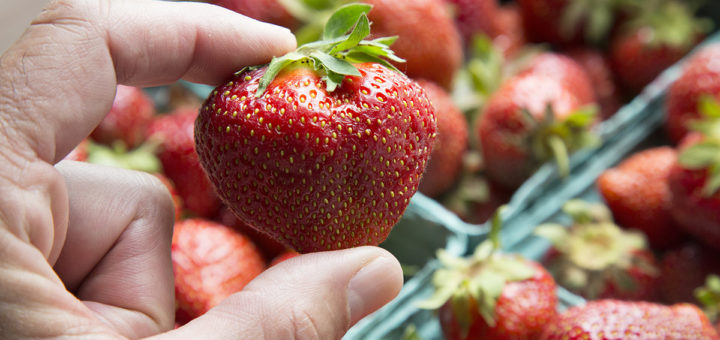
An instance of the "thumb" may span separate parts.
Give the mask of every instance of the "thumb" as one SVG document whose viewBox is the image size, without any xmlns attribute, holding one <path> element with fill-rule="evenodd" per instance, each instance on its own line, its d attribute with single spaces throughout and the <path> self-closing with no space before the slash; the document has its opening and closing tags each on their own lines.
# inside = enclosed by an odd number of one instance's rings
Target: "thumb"
<svg viewBox="0 0 720 340">
<path fill-rule="evenodd" d="M 352 249 L 308 254 L 290 259 L 270 268 L 245 287 L 242 291 L 231 296 L 202 316 L 184 326 L 161 336 L 186 339 L 209 338 L 230 339 L 340 339 L 350 327 L 362 318 L 384 305 L 398 294 L 402 286 L 402 273 L 399 262 L 388 251 L 375 247 L 361 247 Z"/>
</svg>

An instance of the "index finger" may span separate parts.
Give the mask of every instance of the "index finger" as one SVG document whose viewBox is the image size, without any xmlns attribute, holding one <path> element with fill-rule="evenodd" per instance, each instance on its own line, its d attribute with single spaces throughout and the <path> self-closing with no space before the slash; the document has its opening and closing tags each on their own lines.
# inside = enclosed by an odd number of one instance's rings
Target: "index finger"
<svg viewBox="0 0 720 340">
<path fill-rule="evenodd" d="M 99 0 L 53 1 L 33 23 L 18 42 L 9 49 L 0 59 L 0 145 L 13 145 L 14 151 L 30 158 L 39 158 L 47 162 L 57 161 L 92 130 L 109 110 L 117 83 L 141 86 L 169 83 L 181 78 L 196 82 L 215 84 L 244 66 L 260 64 L 295 47 L 294 38 L 288 30 L 256 21 L 216 6 L 199 3 L 131 0 L 119 1 Z"/>
</svg>

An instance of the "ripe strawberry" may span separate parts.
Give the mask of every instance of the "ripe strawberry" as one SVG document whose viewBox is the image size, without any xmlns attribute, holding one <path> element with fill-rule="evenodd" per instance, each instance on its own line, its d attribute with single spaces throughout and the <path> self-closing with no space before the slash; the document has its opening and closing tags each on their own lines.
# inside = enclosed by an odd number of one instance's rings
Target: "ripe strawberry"
<svg viewBox="0 0 720 340">
<path fill-rule="evenodd" d="M 708 319 L 698 307 L 690 304 L 678 304 L 671 306 L 667 306 L 646 302 L 634 302 L 610 300 L 589 301 L 586 305 L 573 307 L 567 310 L 546 326 L 540 339 L 545 340 L 565 339 L 569 340 L 578 339 L 683 339 L 718 339 L 718 334 L 713 328 Z"/>
<path fill-rule="evenodd" d="M 91 142 L 87 139 L 83 139 L 73 150 L 64 157 L 64 160 L 83 161 L 87 161 L 88 155 L 88 143 Z"/>
<path fill-rule="evenodd" d="M 531 73 L 549 76 L 556 79 L 570 88 L 583 104 L 587 105 L 596 102 L 595 91 L 593 85 L 593 81 L 590 75 L 582 65 L 569 57 L 558 53 L 545 52 L 535 56 L 520 74 L 527 74 Z"/>
<path fill-rule="evenodd" d="M 199 218 L 177 221 L 174 228 L 172 244 L 172 259 L 175 278 L 175 291 L 177 308 L 191 318 L 200 316 L 228 296 L 239 291 L 266 268 L 265 261 L 249 238 L 226 226 L 207 220 Z"/>
<path fill-rule="evenodd" d="M 453 258 L 442 251 L 438 251 L 438 257 L 444 268 L 438 269 L 433 278 L 433 283 L 436 287 L 435 294 L 427 300 L 422 302 L 420 308 L 439 309 L 438 319 L 446 339 L 535 339 L 540 333 L 544 325 L 555 317 L 557 300 L 555 292 L 556 286 L 552 277 L 540 264 L 516 255 L 499 253 L 499 234 L 500 222 L 497 213 L 493 220 L 490 239 L 478 246 L 471 258 Z"/>
<path fill-rule="evenodd" d="M 720 57 L 720 44 L 714 44 L 703 48 L 691 57 L 684 66 L 682 75 L 669 87 L 666 101 L 667 113 L 665 127 L 671 140 L 677 143 L 688 133 L 690 121 L 702 118 L 698 109 L 702 96 L 713 96 L 720 101 L 720 69 L 717 65 L 717 61 Z"/>
<path fill-rule="evenodd" d="M 241 219 L 253 227 L 271 235 L 301 253 L 381 243 L 400 218 L 417 188 L 435 139 L 436 125 L 434 110 L 422 88 L 402 74 L 377 63 L 360 61 L 373 60 L 387 64 L 380 56 L 394 57 L 387 47 L 389 40 L 359 41 L 370 32 L 366 14 L 371 6 L 354 4 L 343 7 L 328 22 L 325 33 L 326 40 L 302 46 L 296 51 L 275 60 L 268 66 L 239 72 L 227 83 L 218 87 L 206 101 L 196 123 L 195 134 L 199 158 L 223 200 Z M 352 22 L 339 24 L 341 18 L 350 18 Z M 355 25 L 349 36 L 344 33 Z"/>
<path fill-rule="evenodd" d="M 703 21 L 697 21 L 690 12 L 686 4 L 675 1 L 665 1 L 659 6 L 653 6 L 653 2 L 648 2 L 651 8 L 646 8 L 639 17 L 631 21 L 613 37 L 610 43 L 610 61 L 619 83 L 628 94 L 633 95 L 639 92 L 663 71 L 683 57 L 694 45 L 700 41 L 706 30 L 705 26 Z"/>
<path fill-rule="evenodd" d="M 162 164 L 163 172 L 174 183 L 186 209 L 200 217 L 211 218 L 218 212 L 221 205 L 220 200 L 201 165 L 195 149 L 194 138 L 194 122 L 198 115 L 198 110 L 191 108 L 183 108 L 166 115 L 157 116 L 151 123 L 148 129 L 149 138 L 158 143 L 157 154 Z"/>
<path fill-rule="evenodd" d="M 599 106 L 602 119 L 606 119 L 615 114 L 622 105 L 620 93 L 615 82 L 614 76 L 608 59 L 603 53 L 596 49 L 588 47 L 567 49 L 563 53 L 582 66 L 589 76 L 594 90 L 595 97 Z"/>
<path fill-rule="evenodd" d="M 123 142 L 129 150 L 137 146 L 145 140 L 147 127 L 150 121 L 155 114 L 155 109 L 153 100 L 139 88 L 130 86 L 118 85 L 116 94 L 111 110 L 89 136 L 95 141 L 104 144 L 111 144 L 118 140 Z"/>
<path fill-rule="evenodd" d="M 612 27 L 615 17 L 624 5 L 618 1 L 589 1 L 567 0 L 517 0 L 520 9 L 526 34 L 531 42 L 548 43 L 559 46 L 576 45 L 585 45 L 590 42 L 598 43 L 603 41 Z"/>
<path fill-rule="evenodd" d="M 671 207 L 672 215 L 680 227 L 708 246 L 720 250 L 720 156 L 720 135 L 709 133 L 713 131 L 720 131 L 716 128 L 720 123 L 720 109 L 712 113 L 715 122 L 709 122 L 707 134 L 689 134 L 680 145 L 678 161 L 672 168 L 669 178 L 669 185 L 672 196 Z M 717 102 L 715 108 L 720 108 Z"/>
<path fill-rule="evenodd" d="M 419 80 L 418 84 L 424 89 L 435 110 L 437 121 L 437 138 L 426 169 L 421 180 L 418 190 L 424 194 L 433 197 L 437 196 L 447 191 L 457 180 L 461 172 L 463 163 L 463 156 L 468 146 L 468 126 L 466 118 L 453 102 L 451 97 L 443 88 L 429 81 Z"/>
<path fill-rule="evenodd" d="M 392 46 L 396 54 L 407 61 L 404 65 L 394 64 L 413 79 L 427 79 L 449 89 L 456 71 L 461 67 L 463 56 L 460 36 L 446 7 L 444 0 L 397 0 L 393 1 L 377 0 L 362 0 L 374 7 L 368 15 L 373 24 L 373 36 L 377 37 L 390 36 L 398 36 L 398 41 Z M 442 48 L 438 48 L 438 44 L 442 44 Z"/>
<path fill-rule="evenodd" d="M 454 18 L 456 26 L 466 47 L 476 34 L 483 34 L 487 36 L 494 36 L 496 31 L 495 22 L 499 9 L 499 5 L 497 0 L 446 0 L 447 3 L 451 5 L 451 12 Z"/>
<path fill-rule="evenodd" d="M 556 280 L 558 284 L 588 299 L 609 298 L 628 300 L 652 300 L 656 297 L 659 275 L 654 255 L 647 249 L 643 235 L 636 232 L 624 230 L 612 223 L 609 211 L 602 205 L 591 205 L 585 202 L 572 200 L 566 203 L 564 211 L 574 219 L 574 224 L 568 228 L 557 224 L 548 224 L 537 227 L 536 233 L 550 240 L 553 245 L 543 262 Z"/>
<path fill-rule="evenodd" d="M 554 158 L 563 173 L 568 173 L 567 153 L 591 144 L 588 129 L 595 121 L 595 110 L 587 110 L 588 100 L 581 97 L 593 95 L 583 92 L 580 81 L 556 76 L 564 74 L 561 70 L 555 70 L 558 75 L 527 71 L 507 81 L 489 98 L 475 129 L 481 148 L 488 178 L 509 189 L 517 188 L 544 161 Z M 590 89 L 590 84 L 584 87 Z"/>
<path fill-rule="evenodd" d="M 661 279 L 660 292 L 664 303 L 678 303 L 683 302 L 692 303 L 696 302 L 694 291 L 703 285 L 707 276 L 712 274 L 720 275 L 720 253 L 703 246 L 696 242 L 688 242 L 666 251 L 661 262 Z"/>
<path fill-rule="evenodd" d="M 664 249 L 683 241 L 685 233 L 674 222 L 670 213 L 671 203 L 670 190 L 668 184 L 668 177 L 677 157 L 676 151 L 670 147 L 657 147 L 635 153 L 621 163 L 617 167 L 606 170 L 597 179 L 598 190 L 612 212 L 614 220 L 622 227 L 626 229 L 635 229 L 643 232 L 652 248 L 657 249 Z"/>
<path fill-rule="evenodd" d="M 296 28 L 298 22 L 286 9 L 282 4 L 282 1 L 274 0 L 212 0 L 208 2 L 218 5 L 257 20 L 274 24 L 292 29 Z"/>
</svg>

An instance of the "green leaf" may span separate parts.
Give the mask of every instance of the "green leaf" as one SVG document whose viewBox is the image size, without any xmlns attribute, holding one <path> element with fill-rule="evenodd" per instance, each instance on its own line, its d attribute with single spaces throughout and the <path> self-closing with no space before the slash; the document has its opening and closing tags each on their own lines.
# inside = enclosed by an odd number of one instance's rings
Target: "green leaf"
<svg viewBox="0 0 720 340">
<path fill-rule="evenodd" d="M 385 37 L 381 37 L 371 40 L 366 43 L 373 45 L 374 45 L 378 44 L 387 46 L 388 47 L 392 45 L 398 38 L 398 36 L 389 36 Z"/>
<path fill-rule="evenodd" d="M 352 52 L 356 52 L 363 53 L 367 54 L 371 56 L 384 57 L 397 62 L 405 62 L 405 60 L 395 55 L 393 51 L 385 47 L 377 45 L 370 45 L 361 43 L 361 44 L 353 49 L 352 48 Z"/>
<path fill-rule="evenodd" d="M 350 63 L 345 60 L 334 57 L 326 53 L 315 51 L 310 56 L 316 59 L 328 70 L 335 73 L 343 75 L 357 76 L 361 76 L 361 75 L 357 68 Z"/>
<path fill-rule="evenodd" d="M 327 21 L 323 34 L 323 40 L 333 39 L 344 35 L 356 24 L 362 15 L 366 15 L 372 8 L 372 6 L 368 4 L 349 4 L 339 8 Z"/>
<path fill-rule="evenodd" d="M 567 177 L 570 171 L 569 156 L 569 152 L 567 146 L 564 141 L 560 137 L 556 136 L 550 136 L 547 141 L 550 150 L 557 165 L 559 173 L 563 177 Z"/>
<path fill-rule="evenodd" d="M 522 281 L 531 278 L 535 274 L 535 270 L 525 262 L 519 259 L 519 258 L 503 256 L 504 257 L 496 257 L 491 260 L 490 263 L 492 270 L 501 274 L 505 278 L 506 282 Z"/>
<path fill-rule="evenodd" d="M 306 56 L 296 51 L 297 52 L 291 52 L 281 57 L 273 57 L 265 73 L 261 79 L 260 78 L 258 89 L 255 96 L 260 97 L 265 91 L 272 81 L 277 75 L 282 70 L 291 64 L 302 59 L 306 58 Z"/>
<path fill-rule="evenodd" d="M 481 298 L 478 302 L 479 312 L 486 322 L 491 327 L 495 325 L 495 308 L 497 300 L 502 293 L 505 286 L 506 280 L 499 274 L 492 271 L 484 270 L 473 278 L 473 282 L 479 286 L 481 290 Z"/>
<path fill-rule="evenodd" d="M 347 39 L 341 42 L 331 49 L 329 54 L 333 55 L 338 52 L 346 50 L 356 46 L 366 37 L 370 34 L 370 25 L 367 16 L 364 14 L 359 18 L 357 23 Z"/>
<path fill-rule="evenodd" d="M 699 111 L 704 117 L 713 118 L 720 118 L 720 104 L 717 99 L 713 96 L 709 95 L 704 95 L 700 97 L 698 103 L 698 107 Z"/>
<path fill-rule="evenodd" d="M 358 63 L 373 62 L 378 63 L 396 72 L 400 72 L 395 66 L 391 64 L 387 61 L 377 56 L 372 55 L 361 52 L 350 52 L 345 55 L 347 61 L 354 63 Z M 360 48 L 360 46 L 355 48 L 356 49 Z"/>
<path fill-rule="evenodd" d="M 436 284 L 436 289 L 432 296 L 427 299 L 420 301 L 416 306 L 417 308 L 424 309 L 434 310 L 439 308 L 447 302 L 455 293 L 464 280 L 462 276 L 458 275 L 453 275 L 446 277 L 441 285 Z M 434 276 L 434 281 L 436 281 Z"/>
<path fill-rule="evenodd" d="M 707 168 L 709 166 L 720 161 L 720 146 L 716 141 L 706 140 L 693 145 L 684 150 L 678 157 L 679 162 L 684 168 L 695 170 Z"/>
<path fill-rule="evenodd" d="M 569 115 L 565 118 L 565 122 L 569 125 L 573 127 L 586 127 L 592 125 L 595 121 L 598 114 L 598 109 L 596 105 L 588 105 L 576 110 Z"/>
<path fill-rule="evenodd" d="M 490 240 L 485 240 L 477 246 L 472 256 L 474 260 L 478 261 L 482 261 L 488 258 L 493 252 L 494 246 L 492 241 Z"/>
<path fill-rule="evenodd" d="M 720 188 L 720 164 L 717 163 L 712 165 L 709 169 L 708 174 L 708 178 L 703 189 L 703 194 L 707 197 L 713 196 Z"/>
</svg>

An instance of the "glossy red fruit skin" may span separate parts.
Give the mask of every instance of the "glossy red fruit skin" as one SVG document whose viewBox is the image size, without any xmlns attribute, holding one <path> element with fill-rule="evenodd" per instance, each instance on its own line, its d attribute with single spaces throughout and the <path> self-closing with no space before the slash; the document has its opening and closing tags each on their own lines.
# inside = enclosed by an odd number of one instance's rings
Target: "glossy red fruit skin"
<svg viewBox="0 0 720 340">
<path fill-rule="evenodd" d="M 671 204 L 671 213 L 678 225 L 699 241 L 716 250 L 720 250 L 720 190 L 709 196 L 703 195 L 703 189 L 708 179 L 708 169 L 697 170 L 687 169 L 677 162 L 670 171 L 669 182 L 672 199 Z M 695 133 L 691 133 L 684 138 L 678 149 L 679 153 L 703 139 L 702 135 Z"/>
<path fill-rule="evenodd" d="M 475 129 L 482 148 L 482 152 L 488 178 L 505 188 L 512 189 L 516 188 L 532 174 L 538 164 L 531 153 L 526 141 L 531 133 L 532 125 L 522 113 L 521 109 L 527 109 L 536 121 L 543 121 L 547 105 L 551 104 L 557 120 L 563 119 L 573 111 L 585 105 L 567 84 L 554 77 L 542 74 L 527 73 L 511 79 L 501 86 L 490 98 L 484 109 Z"/>
<path fill-rule="evenodd" d="M 429 81 L 418 80 L 418 84 L 422 86 L 435 109 L 437 124 L 437 138 L 432 152 L 418 189 L 422 193 L 431 197 L 436 197 L 450 189 L 456 182 L 462 170 L 464 153 L 468 147 L 469 131 L 467 120 L 463 113 L 457 108 L 448 93 L 441 87 Z"/>
<path fill-rule="evenodd" d="M 594 91 L 595 97 L 600 108 L 601 116 L 603 120 L 608 119 L 618 111 L 622 105 L 621 95 L 617 85 L 615 79 L 609 60 L 600 50 L 589 47 L 575 47 L 562 52 L 584 68 L 590 78 Z"/>
<path fill-rule="evenodd" d="M 668 179 L 672 167 L 677 159 L 676 149 L 666 146 L 643 150 L 633 154 L 615 167 L 607 170 L 600 175 L 596 182 L 598 190 L 612 212 L 614 220 L 623 228 L 640 230 L 645 234 L 652 249 L 665 249 L 681 242 L 686 238 L 684 231 L 674 222 L 671 213 L 671 196 Z"/>
<path fill-rule="evenodd" d="M 540 265 L 532 261 L 527 261 L 535 270 L 534 276 L 526 280 L 507 283 L 498 299 L 496 307 L 496 327 L 490 327 L 480 315 L 475 307 L 470 317 L 471 323 L 469 330 L 466 335 L 463 334 L 449 302 L 443 305 L 438 312 L 438 316 L 443 333 L 446 340 L 477 339 L 535 339 L 540 333 L 544 325 L 549 322 L 555 317 L 557 300 L 555 289 L 556 285 L 550 274 Z"/>
<path fill-rule="evenodd" d="M 640 30 L 624 32 L 615 36 L 611 41 L 609 56 L 611 65 L 618 81 L 625 93 L 630 96 L 638 93 L 664 71 L 682 58 L 690 49 L 677 48 L 662 44 L 658 46 L 650 46 L 648 41 L 653 33 L 649 30 Z"/>
<path fill-rule="evenodd" d="M 183 108 L 166 115 L 158 116 L 152 121 L 148 129 L 149 138 L 159 140 L 158 155 L 163 167 L 163 173 L 172 180 L 183 202 L 183 206 L 197 216 L 207 218 L 215 217 L 220 208 L 221 202 L 199 161 L 194 142 L 194 123 L 199 111 L 195 108 Z"/>
<path fill-rule="evenodd" d="M 720 44 L 714 44 L 703 48 L 691 57 L 684 66 L 682 75 L 669 87 L 666 99 L 666 120 L 665 127 L 669 137 L 673 142 L 678 143 L 688 134 L 689 129 L 687 123 L 693 120 L 700 119 L 701 115 L 698 111 L 698 100 L 705 95 L 710 95 L 720 100 L 720 62 Z"/>
<path fill-rule="evenodd" d="M 698 307 L 688 304 L 680 304 L 668 306 L 647 302 L 632 302 L 613 300 L 598 300 L 589 302 L 585 305 L 573 307 L 561 314 L 552 322 L 546 326 L 540 339 L 544 340 L 607 339 L 666 339 L 670 340 L 691 339 L 719 339 L 717 334 L 705 315 Z"/>
<path fill-rule="evenodd" d="M 250 239 L 229 227 L 208 220 L 196 218 L 177 221 L 174 228 L 172 244 L 172 258 L 175 281 L 176 304 L 190 318 L 195 318 L 206 312 L 228 296 L 239 291 L 266 268 L 266 262 Z"/>
<path fill-rule="evenodd" d="M 695 289 L 705 285 L 707 276 L 712 274 L 720 275 L 720 253 L 693 241 L 690 241 L 668 250 L 664 254 L 660 265 L 661 273 L 661 280 L 660 291 L 663 303 L 677 303 L 684 302 L 697 304 L 698 302 L 694 294 Z"/>
<path fill-rule="evenodd" d="M 278 0 L 211 0 L 210 3 L 229 9 L 254 19 L 293 29 L 298 26 L 298 22 L 285 8 Z"/>
<path fill-rule="evenodd" d="M 436 123 L 433 107 L 421 87 L 402 74 L 373 63 L 357 64 L 361 77 L 348 77 L 333 93 L 327 93 L 319 75 L 308 68 L 301 67 L 281 72 L 259 99 L 254 97 L 263 68 L 240 74 L 228 83 L 218 87 L 205 103 L 196 124 L 196 142 L 201 161 L 223 200 L 240 219 L 257 229 L 273 236 L 300 253 L 378 244 L 383 241 L 400 218 L 416 189 L 435 141 Z"/>
<path fill-rule="evenodd" d="M 368 13 L 368 17 L 372 23 L 372 31 L 371 38 L 387 36 L 398 36 L 398 40 L 392 45 L 393 51 L 407 62 L 394 65 L 409 77 L 415 79 L 426 79 L 434 82 L 449 90 L 455 74 L 462 64 L 463 54 L 460 35 L 446 6 L 445 0 L 363 0 L 363 2 L 373 5 L 373 9 Z"/>
<path fill-rule="evenodd" d="M 544 52 L 534 57 L 528 66 L 520 74 L 534 74 L 545 75 L 556 79 L 567 86 L 577 96 L 581 103 L 585 104 L 590 104 L 596 102 L 596 98 L 592 80 L 588 72 L 584 69 L 582 65 L 569 57 L 560 53 Z"/>
<path fill-rule="evenodd" d="M 144 141 L 147 135 L 147 128 L 156 112 L 152 99 L 139 88 L 130 86 L 118 85 L 116 93 L 111 110 L 89 136 L 96 142 L 109 145 L 118 140 L 123 141 L 129 149 L 134 148 Z"/>
</svg>

